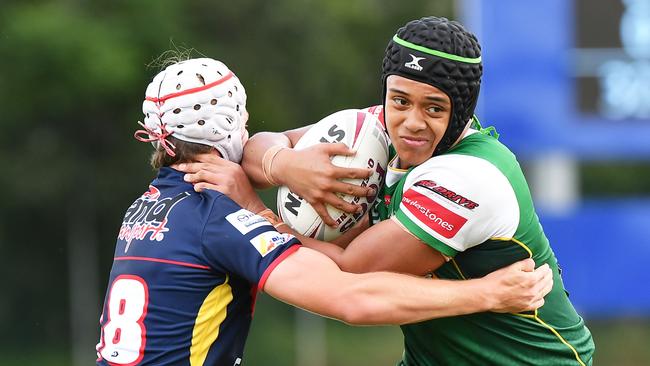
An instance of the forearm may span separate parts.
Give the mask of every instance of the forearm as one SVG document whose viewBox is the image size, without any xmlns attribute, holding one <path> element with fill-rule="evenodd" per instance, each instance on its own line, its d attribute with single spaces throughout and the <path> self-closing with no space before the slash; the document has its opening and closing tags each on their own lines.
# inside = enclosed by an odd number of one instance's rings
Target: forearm
<svg viewBox="0 0 650 366">
<path fill-rule="evenodd" d="M 431 279 L 388 272 L 377 272 L 357 274 L 341 272 L 341 277 L 336 281 L 338 285 L 331 295 L 330 302 L 332 309 L 323 310 L 323 315 L 330 316 L 350 324 L 363 325 L 397 324 L 412 323 L 428 319 L 461 315 L 491 310 L 493 302 L 487 291 L 488 287 L 484 279 L 456 281 Z M 333 244 L 302 236 L 283 223 L 278 227 L 278 231 L 292 234 L 298 238 L 304 246 L 326 255 L 342 269 L 348 267 L 343 249 Z"/>
<path fill-rule="evenodd" d="M 245 145 L 243 157 L 241 165 L 255 188 L 267 188 L 272 185 L 265 176 L 262 166 L 263 159 L 265 154 L 271 147 L 275 146 L 292 147 L 292 143 L 288 136 L 282 133 L 264 132 L 260 132 L 251 137 Z"/>
<path fill-rule="evenodd" d="M 349 286 L 341 285 L 340 302 L 350 308 L 341 310 L 345 315 L 344 321 L 351 324 L 362 325 L 397 324 L 413 323 L 433 318 L 437 318 L 462 315 L 490 310 L 492 304 L 483 281 L 479 279 L 475 280 L 453 281 L 420 278 L 384 272 L 362 274 L 362 279 Z"/>
<path fill-rule="evenodd" d="M 297 252 L 288 257 L 271 272 L 264 287 L 264 291 L 285 302 L 318 314 L 356 325 L 406 324 L 433 318 L 460 315 L 489 310 L 493 303 L 486 294 L 489 289 L 488 283 L 481 279 L 458 281 L 434 280 L 386 272 L 378 272 L 362 274 L 353 274 L 340 271 L 332 261 L 321 254 L 307 248 L 300 248 Z"/>
</svg>

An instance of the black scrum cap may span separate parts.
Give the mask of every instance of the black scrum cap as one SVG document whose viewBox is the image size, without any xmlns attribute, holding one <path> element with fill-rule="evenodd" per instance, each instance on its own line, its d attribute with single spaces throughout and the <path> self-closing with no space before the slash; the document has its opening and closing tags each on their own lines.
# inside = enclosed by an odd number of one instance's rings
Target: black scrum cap
<svg viewBox="0 0 650 366">
<path fill-rule="evenodd" d="M 389 75 L 397 75 L 434 86 L 448 95 L 451 101 L 452 107 L 449 125 L 442 139 L 434 152 L 434 156 L 446 152 L 458 138 L 473 115 L 478 97 L 482 72 L 481 51 L 477 38 L 459 23 L 445 18 L 426 17 L 408 23 L 399 29 L 388 45 L 384 57 L 382 79 L 384 104 L 386 92 L 386 80 Z"/>
</svg>

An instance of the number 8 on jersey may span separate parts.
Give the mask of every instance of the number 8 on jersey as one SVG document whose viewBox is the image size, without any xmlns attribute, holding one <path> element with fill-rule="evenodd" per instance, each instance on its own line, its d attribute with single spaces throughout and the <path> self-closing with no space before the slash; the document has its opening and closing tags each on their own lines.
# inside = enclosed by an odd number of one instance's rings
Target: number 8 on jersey
<svg viewBox="0 0 650 366">
<path fill-rule="evenodd" d="M 107 321 L 102 330 L 98 351 L 105 360 L 118 365 L 135 365 L 143 358 L 146 338 L 146 330 L 144 326 L 144 319 L 147 313 L 148 299 L 148 288 L 146 283 L 141 277 L 130 275 L 121 275 L 116 278 L 110 288 L 106 317 Z"/>
</svg>

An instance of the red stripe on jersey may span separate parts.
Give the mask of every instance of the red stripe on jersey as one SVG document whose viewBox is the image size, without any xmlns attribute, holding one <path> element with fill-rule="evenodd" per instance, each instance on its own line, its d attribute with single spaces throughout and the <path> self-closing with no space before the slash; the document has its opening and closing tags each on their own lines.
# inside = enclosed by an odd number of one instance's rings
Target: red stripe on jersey
<svg viewBox="0 0 650 366">
<path fill-rule="evenodd" d="M 446 238 L 451 238 L 456 235 L 459 230 L 467 221 L 467 219 L 451 211 L 424 195 L 414 190 L 410 189 L 404 193 L 401 204 L 420 221 L 439 234 Z"/>
<path fill-rule="evenodd" d="M 123 257 L 115 257 L 114 260 L 136 260 L 163 263 L 176 265 L 188 267 L 195 268 L 210 270 L 211 268 L 208 266 L 190 263 L 170 260 L 162 259 L 158 258 L 144 257 L 128 256 Z"/>
<path fill-rule="evenodd" d="M 302 246 L 299 244 L 294 244 L 277 257 L 267 268 L 264 272 L 259 282 L 257 287 L 258 291 L 263 291 L 266 281 L 271 273 L 281 262 L 300 248 Z"/>
</svg>

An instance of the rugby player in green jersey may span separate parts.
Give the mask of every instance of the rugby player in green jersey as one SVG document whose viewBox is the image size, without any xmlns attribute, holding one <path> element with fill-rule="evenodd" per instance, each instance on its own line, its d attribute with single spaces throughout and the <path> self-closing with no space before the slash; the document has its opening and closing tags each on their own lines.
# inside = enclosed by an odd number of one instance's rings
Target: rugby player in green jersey
<svg viewBox="0 0 650 366">
<path fill-rule="evenodd" d="M 459 365 L 591 365 L 595 346 L 589 331 L 569 300 L 562 281 L 556 259 L 537 217 L 526 181 L 515 156 L 487 129 L 483 129 L 474 115 L 482 73 L 480 46 L 475 36 L 458 23 L 444 18 L 428 17 L 410 22 L 398 30 L 388 45 L 383 62 L 383 106 L 369 108 L 384 122 L 392 144 L 392 156 L 371 222 L 372 226 L 342 247 L 302 237 L 303 244 L 327 253 L 344 271 L 363 272 L 383 270 L 461 280 L 479 277 L 524 258 L 532 258 L 537 266 L 548 264 L 554 271 L 554 285 L 543 306 L 534 311 L 519 313 L 498 313 L 488 312 L 431 320 L 402 326 L 404 337 L 404 355 L 398 364 L 408 366 Z M 268 171 L 274 182 L 287 186 L 310 203 L 328 223 L 333 224 L 324 207 L 326 203 L 353 213 L 356 207 L 342 201 L 334 192 L 359 195 L 373 194 L 368 189 L 334 181 L 338 178 L 365 178 L 368 172 L 333 167 L 329 162 L 330 155 L 351 153 L 342 145 L 319 145 L 297 152 L 291 148 L 309 127 L 282 133 L 261 133 L 253 137 L 245 148 L 243 167 L 256 186 L 263 187 L 271 185 L 262 168 L 264 155 L 273 147 L 274 153 Z M 210 164 L 197 164 L 187 168 L 190 173 L 203 169 L 199 175 L 190 174 L 187 179 L 197 182 L 210 176 Z M 277 145 L 287 147 L 277 152 Z"/>
</svg>

